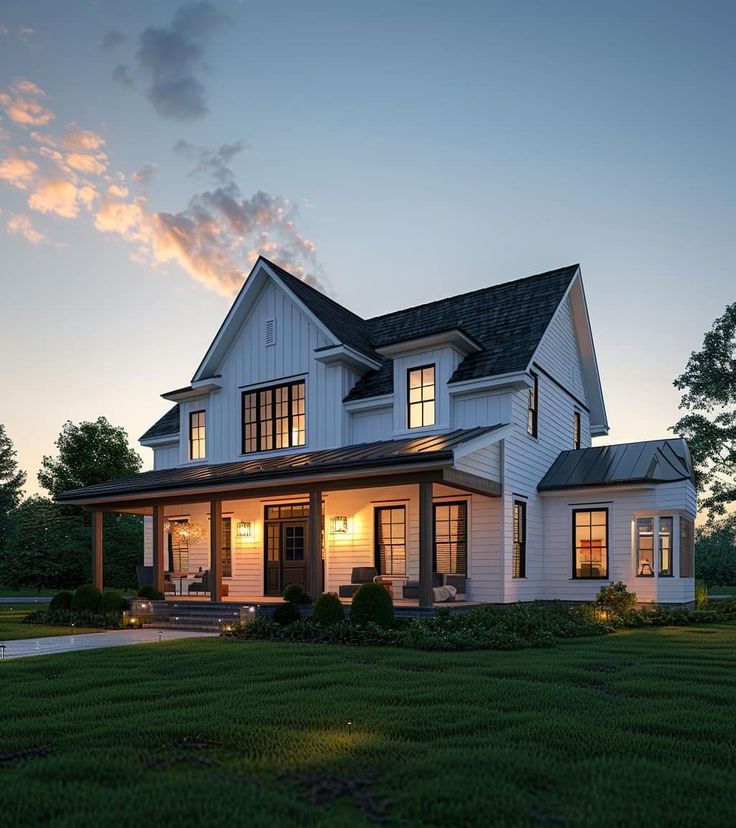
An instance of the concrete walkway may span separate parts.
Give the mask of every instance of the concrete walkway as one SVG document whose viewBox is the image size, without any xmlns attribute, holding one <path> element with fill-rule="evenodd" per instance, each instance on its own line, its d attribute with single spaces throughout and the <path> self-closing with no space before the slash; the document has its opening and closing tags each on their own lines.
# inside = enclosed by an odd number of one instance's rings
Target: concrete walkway
<svg viewBox="0 0 736 828">
<path fill-rule="evenodd" d="M 39 604 L 45 605 L 49 604 L 51 600 L 51 596 L 40 596 L 36 597 L 32 596 L 18 596 L 14 597 L 0 597 L 0 605 L 16 605 Z"/>
<path fill-rule="evenodd" d="M 4 659 L 10 659 L 43 655 L 49 655 L 145 643 L 159 643 L 159 630 L 152 628 L 134 630 L 115 630 L 98 633 L 50 637 L 22 640 L 0 641 L 5 647 Z M 218 636 L 217 632 L 201 632 L 165 629 L 160 631 L 162 642 L 191 638 Z"/>
</svg>

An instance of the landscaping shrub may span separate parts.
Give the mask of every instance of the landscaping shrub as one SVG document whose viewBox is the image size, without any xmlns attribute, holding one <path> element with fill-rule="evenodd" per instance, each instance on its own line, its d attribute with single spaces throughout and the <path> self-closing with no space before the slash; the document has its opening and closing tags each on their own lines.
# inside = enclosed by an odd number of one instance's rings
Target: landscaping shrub
<svg viewBox="0 0 736 828">
<path fill-rule="evenodd" d="M 701 580 L 697 580 L 695 584 L 695 603 L 698 608 L 704 608 L 708 603 L 708 587 L 705 581 Z"/>
<path fill-rule="evenodd" d="M 120 612 L 126 608 L 126 602 L 121 592 L 117 590 L 105 590 L 102 595 L 99 606 L 99 612 L 102 614 L 113 612 Z"/>
<path fill-rule="evenodd" d="M 54 595 L 49 604 L 49 610 L 70 610 L 71 608 L 73 597 L 73 592 L 70 590 L 62 590 Z"/>
<path fill-rule="evenodd" d="M 379 626 L 388 627 L 394 623 L 394 611 L 392 597 L 381 584 L 369 583 L 361 586 L 354 596 L 351 607 L 350 616 L 351 623 L 362 626 L 373 622 Z"/>
<path fill-rule="evenodd" d="M 312 617 L 315 623 L 323 625 L 333 625 L 344 621 L 344 609 L 337 595 L 333 593 L 325 593 L 316 601 Z"/>
<path fill-rule="evenodd" d="M 122 626 L 121 616 L 109 613 L 105 615 L 85 611 L 75 612 L 68 610 L 60 610 L 44 609 L 29 614 L 23 618 L 22 624 L 36 624 L 54 626 L 86 628 L 101 628 L 114 629 Z"/>
<path fill-rule="evenodd" d="M 619 581 L 612 584 L 601 587 L 596 597 L 596 604 L 602 609 L 606 610 L 616 616 L 620 616 L 631 610 L 635 607 L 637 598 L 636 594 L 629 592 L 626 586 L 623 582 Z"/>
<path fill-rule="evenodd" d="M 151 585 L 146 585 L 139 588 L 137 592 L 137 597 L 144 598 L 155 601 L 164 600 L 165 597 L 163 593 L 156 589 Z"/>
<path fill-rule="evenodd" d="M 283 592 L 283 597 L 286 602 L 290 602 L 294 604 L 306 605 L 312 602 L 309 596 L 301 586 L 297 584 L 288 584 Z"/>
<path fill-rule="evenodd" d="M 288 625 L 301 620 L 301 612 L 296 603 L 288 601 L 277 606 L 274 611 L 273 616 L 273 621 L 277 624 L 282 625 Z"/>
<path fill-rule="evenodd" d="M 97 613 L 99 609 L 102 596 L 102 594 L 98 588 L 91 584 L 86 584 L 77 588 L 74 593 L 71 604 L 71 610 L 75 613 L 82 612 Z"/>
</svg>

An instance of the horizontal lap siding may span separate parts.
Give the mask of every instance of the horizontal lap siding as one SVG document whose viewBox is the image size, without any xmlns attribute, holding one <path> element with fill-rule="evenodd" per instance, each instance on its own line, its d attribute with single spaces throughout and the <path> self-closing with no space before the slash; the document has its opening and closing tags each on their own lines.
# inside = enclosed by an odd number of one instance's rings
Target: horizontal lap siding
<svg viewBox="0 0 736 828">
<path fill-rule="evenodd" d="M 454 464 L 456 468 L 485 478 L 493 481 L 500 482 L 501 476 L 501 446 L 500 442 L 470 453 L 462 457 Z"/>
</svg>

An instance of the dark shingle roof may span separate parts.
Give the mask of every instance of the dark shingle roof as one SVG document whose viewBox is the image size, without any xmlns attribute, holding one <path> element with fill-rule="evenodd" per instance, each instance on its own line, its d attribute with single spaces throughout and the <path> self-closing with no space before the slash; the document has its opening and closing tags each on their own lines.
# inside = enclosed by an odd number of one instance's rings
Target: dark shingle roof
<svg viewBox="0 0 736 828">
<path fill-rule="evenodd" d="M 271 457 L 262 455 L 252 459 L 222 464 L 200 465 L 146 472 L 62 493 L 56 498 L 61 502 L 73 502 L 186 488 L 251 484 L 292 476 L 325 475 L 333 473 L 400 464 L 412 465 L 431 461 L 452 460 L 454 446 L 497 430 L 501 425 L 460 429 L 449 433 L 366 443 L 336 448 Z"/>
<path fill-rule="evenodd" d="M 592 486 L 605 486 L 638 483 L 666 483 L 689 479 L 694 480 L 692 463 L 686 442 L 680 438 L 601 446 L 561 452 L 538 485 L 540 491 Z"/>
<path fill-rule="evenodd" d="M 170 409 L 140 437 L 140 441 L 159 437 L 178 434 L 180 430 L 179 405 L 177 404 Z"/>
</svg>

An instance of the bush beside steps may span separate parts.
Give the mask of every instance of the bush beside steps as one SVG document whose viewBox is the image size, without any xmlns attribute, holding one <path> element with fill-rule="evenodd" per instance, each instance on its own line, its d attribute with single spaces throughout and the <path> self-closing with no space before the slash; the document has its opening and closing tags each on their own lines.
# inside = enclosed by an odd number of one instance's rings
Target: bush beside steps
<svg viewBox="0 0 736 828">
<path fill-rule="evenodd" d="M 101 591 L 91 584 L 79 586 L 75 591 L 63 590 L 57 593 L 50 602 L 48 608 L 31 613 L 23 619 L 23 623 L 40 624 L 55 626 L 74 626 L 96 628 L 117 628 L 122 626 L 122 613 L 128 604 L 120 591 L 114 590 Z"/>
</svg>

